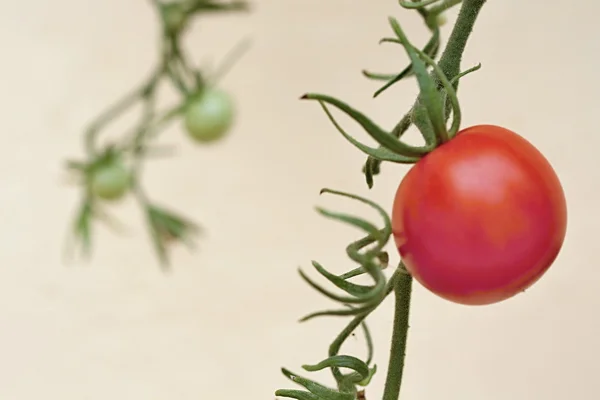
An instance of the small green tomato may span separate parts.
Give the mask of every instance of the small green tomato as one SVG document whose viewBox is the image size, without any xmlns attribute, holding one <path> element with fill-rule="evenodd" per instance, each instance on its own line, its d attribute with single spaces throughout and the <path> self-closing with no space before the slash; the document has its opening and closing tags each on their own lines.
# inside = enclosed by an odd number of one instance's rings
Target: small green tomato
<svg viewBox="0 0 600 400">
<path fill-rule="evenodd" d="M 129 190 L 131 181 L 129 172 L 123 164 L 119 162 L 113 162 L 108 164 L 99 166 L 91 175 L 91 189 L 93 194 L 98 197 L 105 200 L 118 200 Z"/>
<path fill-rule="evenodd" d="M 447 18 L 444 13 L 439 13 L 436 18 L 437 24 L 439 27 L 444 26 L 447 22 Z"/>
<path fill-rule="evenodd" d="M 185 111 L 184 120 L 186 130 L 192 139 L 198 142 L 207 143 L 216 141 L 224 136 L 229 130 L 233 124 L 234 118 L 234 106 L 231 97 L 224 91 L 214 88 L 207 88 L 198 96 L 190 100 Z"/>
</svg>

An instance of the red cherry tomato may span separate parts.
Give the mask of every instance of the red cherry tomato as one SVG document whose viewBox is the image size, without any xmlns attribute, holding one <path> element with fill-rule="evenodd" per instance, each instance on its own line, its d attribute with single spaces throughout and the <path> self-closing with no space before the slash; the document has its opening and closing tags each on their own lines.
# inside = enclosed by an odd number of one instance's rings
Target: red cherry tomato
<svg viewBox="0 0 600 400">
<path fill-rule="evenodd" d="M 547 160 L 533 145 L 512 131 L 497 126 L 481 125 L 464 129 L 452 139 L 424 157 L 412 167 L 400 183 L 393 203 L 392 224 L 394 239 L 408 271 L 426 288 L 445 299 L 465 305 L 484 305 L 503 301 L 523 291 L 534 283 L 547 271 L 558 255 L 566 236 L 567 212 L 565 196 L 557 175 Z"/>
</svg>

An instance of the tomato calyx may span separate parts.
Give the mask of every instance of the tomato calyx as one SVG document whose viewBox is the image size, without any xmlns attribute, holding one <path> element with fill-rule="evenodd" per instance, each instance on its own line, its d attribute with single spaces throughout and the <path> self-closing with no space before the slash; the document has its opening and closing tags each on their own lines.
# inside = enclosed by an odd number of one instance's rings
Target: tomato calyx
<svg viewBox="0 0 600 400">
<path fill-rule="evenodd" d="M 440 48 L 440 25 L 443 21 L 439 16 L 454 4 L 442 2 L 429 8 L 425 7 L 438 1 L 426 0 L 418 2 L 401 1 L 401 6 L 418 10 L 432 34 L 431 38 L 422 50 L 411 44 L 397 20 L 390 16 L 389 21 L 395 36 L 391 38 L 383 38 L 380 43 L 392 43 L 401 45 L 410 59 L 410 64 L 398 74 L 379 74 L 363 71 L 364 75 L 371 79 L 387 81 L 385 85 L 375 92 L 374 97 L 401 80 L 414 75 L 419 86 L 419 95 L 414 105 L 391 131 L 385 130 L 364 114 L 339 99 L 319 93 L 307 93 L 300 98 L 318 101 L 328 118 L 342 136 L 369 157 L 363 168 L 369 189 L 373 184 L 373 176 L 379 173 L 382 161 L 403 164 L 413 164 L 444 143 L 452 139 L 460 131 L 461 119 L 461 111 L 456 92 L 460 78 L 479 69 L 481 64 L 462 72 L 458 72 L 449 76 L 445 71 L 454 69 L 440 66 L 435 60 Z M 376 141 L 379 146 L 375 148 L 366 145 L 348 134 L 337 122 L 327 106 L 333 106 L 358 123 L 369 136 Z M 413 124 L 420 132 L 425 142 L 422 146 L 409 145 L 403 141 L 402 137 Z M 453 116 L 449 128 L 446 122 Z M 452 62 L 460 64 L 460 57 Z"/>
</svg>

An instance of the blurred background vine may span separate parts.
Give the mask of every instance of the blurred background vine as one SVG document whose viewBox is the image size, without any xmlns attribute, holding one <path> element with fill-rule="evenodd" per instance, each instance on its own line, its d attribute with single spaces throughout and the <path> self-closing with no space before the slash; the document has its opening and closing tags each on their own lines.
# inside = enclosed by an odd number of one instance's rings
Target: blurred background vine
<svg viewBox="0 0 600 400">
<path fill-rule="evenodd" d="M 68 250 L 71 254 L 77 245 L 86 258 L 92 253 L 94 225 L 98 220 L 118 229 L 118 223 L 106 210 L 105 204 L 116 202 L 127 195 L 132 195 L 143 210 L 149 234 L 161 267 L 169 266 L 168 248 L 178 241 L 192 248 L 200 230 L 199 225 L 180 213 L 154 202 L 141 183 L 141 176 L 144 162 L 153 157 L 168 155 L 165 149 L 154 144 L 154 139 L 172 123 L 179 121 L 193 143 L 206 144 L 218 141 L 226 135 L 235 122 L 235 105 L 232 97 L 218 87 L 218 82 L 248 47 L 248 39 L 241 40 L 239 45 L 228 51 L 220 65 L 212 71 L 202 70 L 192 63 L 181 42 L 190 22 L 206 14 L 223 14 L 249 12 L 249 5 L 246 1 L 192 0 L 166 1 L 150 0 L 148 4 L 155 9 L 160 31 L 157 62 L 150 75 L 110 106 L 98 114 L 83 133 L 84 159 L 69 159 L 65 165 L 81 190 L 81 201 L 72 224 Z M 118 139 L 101 145 L 98 137 L 103 133 L 111 130 L 111 124 L 135 107 L 141 110 L 137 123 L 118 135 Z M 166 109 L 159 109 L 157 102 L 162 84 L 175 88 L 180 100 Z"/>
</svg>

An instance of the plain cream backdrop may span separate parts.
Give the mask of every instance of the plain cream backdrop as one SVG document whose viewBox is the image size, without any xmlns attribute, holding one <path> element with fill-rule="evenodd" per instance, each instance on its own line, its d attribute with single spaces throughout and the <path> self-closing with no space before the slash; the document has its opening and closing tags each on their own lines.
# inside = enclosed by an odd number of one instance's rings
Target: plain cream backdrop
<svg viewBox="0 0 600 400">
<path fill-rule="evenodd" d="M 205 18 L 194 25 L 185 42 L 196 62 L 216 64 L 238 41 L 250 35 L 254 45 L 222 83 L 237 97 L 238 124 L 226 141 L 209 148 L 191 146 L 176 124 L 160 140 L 179 147 L 178 157 L 153 162 L 147 167 L 146 183 L 155 200 L 187 212 L 207 229 L 195 254 L 176 248 L 171 273 L 160 272 L 133 202 L 127 201 L 113 211 L 127 226 L 128 232 L 120 237 L 99 226 L 92 262 L 65 264 L 61 257 L 67 227 L 78 200 L 78 192 L 62 182 L 64 158 L 81 156 L 81 131 L 94 115 L 145 76 L 155 59 L 157 28 L 154 12 L 145 0 L 57 0 L 3 1 L 0 17 L 3 143 L 0 149 L 0 244 L 0 400 L 160 400 L 225 399 L 272 400 L 276 388 L 293 387 L 278 371 L 282 365 L 298 372 L 300 364 L 320 361 L 343 321 L 322 320 L 303 325 L 295 323 L 302 314 L 332 305 L 302 283 L 295 269 L 315 259 L 339 272 L 354 266 L 345 259 L 344 247 L 360 233 L 320 217 L 313 210 L 317 204 L 344 211 L 364 210 L 343 199 L 317 196 L 320 188 L 328 187 L 367 195 L 387 207 L 406 168 L 386 164 L 372 191 L 366 189 L 360 170 L 364 157 L 334 130 L 316 103 L 302 103 L 297 98 L 306 91 L 318 91 L 341 97 L 389 127 L 410 105 L 418 89 L 414 81 L 404 82 L 374 101 L 369 98 L 378 85 L 360 76 L 361 68 L 395 72 L 407 61 L 400 47 L 376 45 L 379 38 L 390 34 L 387 16 L 396 15 L 413 41 L 423 43 L 427 32 L 414 14 L 400 10 L 395 0 L 254 0 L 253 14 Z M 464 68 L 481 62 L 484 68 L 465 79 L 460 89 L 465 124 L 490 123 L 503 125 L 524 135 L 545 153 L 562 178 L 569 202 L 568 238 L 556 264 L 534 288 L 510 301 L 483 309 L 452 305 L 416 287 L 402 400 L 599 399 L 598 361 L 600 354 L 600 277 L 597 257 L 600 193 L 598 115 L 598 94 L 600 90 L 596 2 L 488 0 L 466 52 Z M 389 302 L 371 318 L 380 370 L 367 394 L 369 399 L 381 397 L 392 314 Z M 359 336 L 348 348 L 364 352 Z M 361 131 L 350 123 L 347 128 L 363 139 Z"/>
</svg>

